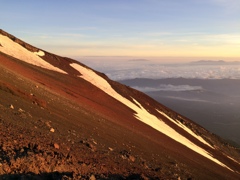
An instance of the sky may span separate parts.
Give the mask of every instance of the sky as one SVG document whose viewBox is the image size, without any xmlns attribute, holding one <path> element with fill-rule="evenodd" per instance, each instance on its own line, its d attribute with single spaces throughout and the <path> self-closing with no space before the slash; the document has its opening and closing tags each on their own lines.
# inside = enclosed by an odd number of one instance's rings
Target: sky
<svg viewBox="0 0 240 180">
<path fill-rule="evenodd" d="M 59 55 L 76 58 L 81 57 L 109 57 L 107 59 L 123 57 L 128 58 L 138 58 L 153 59 L 159 61 L 169 60 L 178 61 L 204 59 L 219 59 L 228 61 L 236 60 L 240 60 L 240 0 L 86 0 L 43 0 L 39 1 L 27 0 L 0 0 L 1 7 L 0 16 L 0 28 L 35 46 Z"/>
</svg>

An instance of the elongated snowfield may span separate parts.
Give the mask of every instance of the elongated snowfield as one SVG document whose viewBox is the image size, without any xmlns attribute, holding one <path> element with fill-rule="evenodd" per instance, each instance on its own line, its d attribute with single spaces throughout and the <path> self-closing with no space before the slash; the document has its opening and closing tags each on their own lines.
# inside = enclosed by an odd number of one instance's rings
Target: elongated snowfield
<svg viewBox="0 0 240 180">
<path fill-rule="evenodd" d="M 193 136 L 200 141 L 205 144 L 214 149 L 214 148 L 201 137 L 197 135 L 191 130 L 184 125 L 178 121 L 173 120 L 173 119 L 164 113 L 158 110 L 157 111 L 168 119 L 175 124 L 183 129 L 191 135 Z"/>
<path fill-rule="evenodd" d="M 213 157 L 211 154 L 202 148 L 198 146 L 185 137 L 180 134 L 161 120 L 159 119 L 155 116 L 151 114 L 145 109 L 134 99 L 133 99 L 136 104 L 133 103 L 116 92 L 105 79 L 99 76 L 94 72 L 93 71 L 73 62 L 71 66 L 77 70 L 83 75 L 80 77 L 86 80 L 117 100 L 124 104 L 136 112 L 135 117 L 136 115 L 136 118 L 155 129 L 189 148 L 201 155 L 222 166 L 232 171 L 231 169 L 221 162 Z M 208 145 L 209 144 L 195 134 L 194 136 L 193 134 L 193 136 L 201 142 Z M 190 130 L 185 130 L 189 128 L 183 127 L 179 125 L 179 126 L 192 135 L 192 132 L 194 135 L 194 133 Z"/>
<path fill-rule="evenodd" d="M 40 57 L 38 56 L 43 56 L 46 54 L 42 51 L 35 52 L 31 52 L 12 40 L 6 36 L 0 34 L 0 44 L 3 46 L 0 46 L 0 51 L 11 56 L 28 63 L 34 65 L 47 69 L 55 71 L 66 74 L 66 72 L 52 65 L 45 61 Z"/>
</svg>

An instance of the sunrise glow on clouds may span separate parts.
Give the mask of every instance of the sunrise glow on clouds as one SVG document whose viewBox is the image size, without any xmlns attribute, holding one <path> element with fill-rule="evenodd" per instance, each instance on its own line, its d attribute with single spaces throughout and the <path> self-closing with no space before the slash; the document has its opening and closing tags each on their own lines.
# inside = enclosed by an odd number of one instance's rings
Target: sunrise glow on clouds
<svg viewBox="0 0 240 180">
<path fill-rule="evenodd" d="M 175 0 L 163 1 L 152 0 L 114 1 L 107 0 L 101 1 L 94 0 L 86 1 L 79 1 L 73 0 L 71 3 L 61 0 L 58 3 L 46 1 L 33 2 L 27 1 L 21 2 L 11 2 L 7 1 L 2 3 L 3 9 L 0 13 L 1 28 L 34 45 L 60 55 L 73 57 L 92 56 L 122 56 L 145 57 L 170 57 L 177 58 L 181 57 L 212 58 L 220 58 L 226 60 L 238 60 L 240 57 L 239 47 L 240 49 L 240 1 L 236 0 L 215 0 L 173 1 Z"/>
</svg>

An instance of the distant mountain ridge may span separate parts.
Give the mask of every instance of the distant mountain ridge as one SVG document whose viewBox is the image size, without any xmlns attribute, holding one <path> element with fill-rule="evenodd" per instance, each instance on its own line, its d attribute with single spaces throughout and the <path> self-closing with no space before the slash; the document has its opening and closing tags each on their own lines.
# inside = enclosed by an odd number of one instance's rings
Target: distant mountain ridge
<svg viewBox="0 0 240 180">
<path fill-rule="evenodd" d="M 61 173 L 74 169 L 70 175 L 76 179 L 81 176 L 90 177 L 108 178 L 113 177 L 139 179 L 145 178 L 156 179 L 167 177 L 167 179 L 182 178 L 229 178 L 238 179 L 240 166 L 239 162 L 240 156 L 236 149 L 223 143 L 221 139 L 190 120 L 167 108 L 143 93 L 111 80 L 105 75 L 92 69 L 73 59 L 58 56 L 38 48 L 32 46 L 1 30 L 0 35 L 0 68 L 1 72 L 0 89 L 1 97 L 0 106 L 2 114 L 1 119 L 2 133 L 10 133 L 9 137 L 14 139 L 0 139 L 1 164 L 0 169 L 0 176 L 6 177 L 7 174 L 26 173 L 34 172 L 53 173 L 53 164 L 60 174 Z M 27 153 L 32 161 L 28 162 L 28 167 L 24 164 Z M 26 131 L 28 135 L 21 134 L 18 139 L 17 132 Z M 45 159 L 40 167 L 36 165 L 41 159 Z M 18 146 L 13 143 L 18 141 L 23 143 Z M 35 134 L 40 134 L 41 140 Z M 15 151 L 16 157 L 11 156 Z M 8 128 L 10 125 L 14 131 Z M 49 161 L 48 165 L 43 163 Z M 31 169 L 32 165 L 37 167 Z"/>
<path fill-rule="evenodd" d="M 204 64 L 207 63 L 205 64 L 211 63 L 209 64 L 220 63 L 227 63 L 223 60 L 201 60 L 197 61 L 192 61 L 191 63 L 200 64 Z"/>
<path fill-rule="evenodd" d="M 209 65 L 207 64 L 211 65 L 212 64 L 214 65 L 217 64 L 215 65 L 220 64 L 236 64 L 234 63 L 239 64 L 240 64 L 240 61 L 229 61 L 229 62 L 222 60 L 200 60 L 198 61 L 193 61 L 189 63 L 194 64 L 204 64 Z"/>
</svg>

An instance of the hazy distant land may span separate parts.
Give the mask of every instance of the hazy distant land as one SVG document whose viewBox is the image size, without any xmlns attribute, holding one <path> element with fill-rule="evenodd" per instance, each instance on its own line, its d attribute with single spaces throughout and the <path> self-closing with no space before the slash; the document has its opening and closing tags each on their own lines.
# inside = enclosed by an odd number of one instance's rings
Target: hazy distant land
<svg viewBox="0 0 240 180">
<path fill-rule="evenodd" d="M 217 60 L 197 60 L 199 61 L 194 61 L 190 62 L 191 64 L 202 65 L 227 65 L 236 64 L 240 65 L 240 61 L 231 61 Z"/>
</svg>

